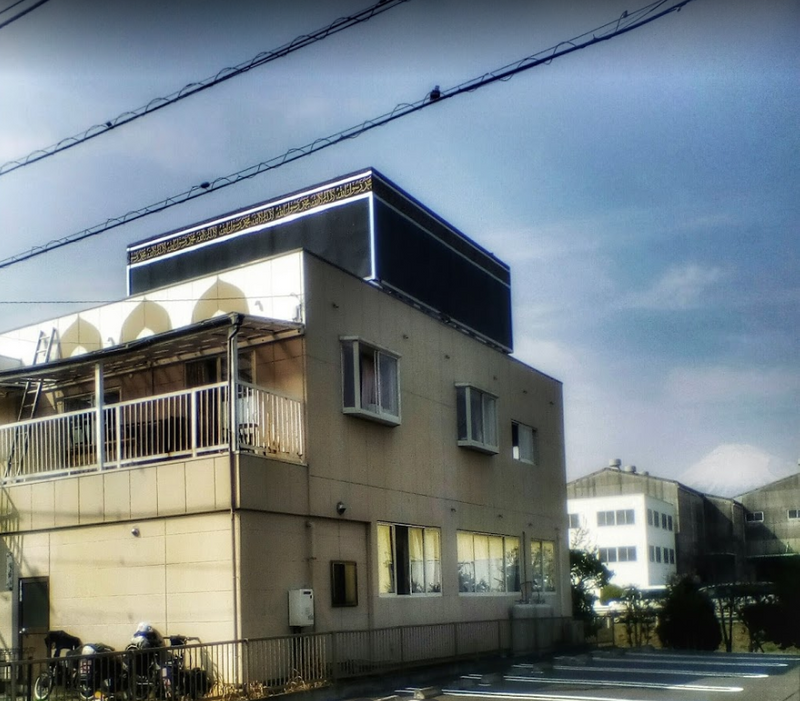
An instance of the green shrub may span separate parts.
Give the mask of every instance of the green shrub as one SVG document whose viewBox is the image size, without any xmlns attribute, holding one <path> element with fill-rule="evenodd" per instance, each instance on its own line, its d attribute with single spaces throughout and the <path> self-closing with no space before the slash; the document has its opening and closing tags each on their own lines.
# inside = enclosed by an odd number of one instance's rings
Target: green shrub
<svg viewBox="0 0 800 701">
<path fill-rule="evenodd" d="M 715 650 L 719 647 L 722 638 L 713 603 L 709 597 L 701 591 L 695 579 L 686 575 L 670 584 L 663 606 L 658 615 L 657 634 L 663 646 L 676 649 Z"/>
</svg>

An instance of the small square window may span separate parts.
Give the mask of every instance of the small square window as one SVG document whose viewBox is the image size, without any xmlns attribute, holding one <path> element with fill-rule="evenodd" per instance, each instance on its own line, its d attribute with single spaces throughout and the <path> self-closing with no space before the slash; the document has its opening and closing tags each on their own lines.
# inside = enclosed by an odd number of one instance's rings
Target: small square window
<svg viewBox="0 0 800 701">
<path fill-rule="evenodd" d="M 569 517 L 569 528 L 573 529 L 577 529 L 581 528 L 581 521 L 580 514 L 572 513 L 568 515 Z"/>
<path fill-rule="evenodd" d="M 512 455 L 513 459 L 530 464 L 537 464 L 537 459 L 536 430 L 527 425 L 512 421 Z"/>
<path fill-rule="evenodd" d="M 746 522 L 751 524 L 762 523 L 764 520 L 764 511 L 756 511 L 754 512 L 747 512 L 745 515 Z"/>
<path fill-rule="evenodd" d="M 457 384 L 457 409 L 458 445 L 494 455 L 499 452 L 497 432 L 496 397 L 486 392 L 467 384 Z"/>
<path fill-rule="evenodd" d="M 400 425 L 400 401 L 398 363 L 398 357 L 390 352 L 382 350 L 356 339 L 345 338 L 341 340 L 342 354 L 343 411 L 348 414 L 352 414 L 390 425 Z"/>
<path fill-rule="evenodd" d="M 356 562 L 352 561 L 331 561 L 331 603 L 332 607 L 353 607 L 358 605 L 357 576 L 357 569 Z"/>
</svg>

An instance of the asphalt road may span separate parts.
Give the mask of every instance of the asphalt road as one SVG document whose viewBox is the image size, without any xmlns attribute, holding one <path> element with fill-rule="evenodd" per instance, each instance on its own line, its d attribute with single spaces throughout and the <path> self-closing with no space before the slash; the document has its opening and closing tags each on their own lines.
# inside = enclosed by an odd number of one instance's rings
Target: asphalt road
<svg viewBox="0 0 800 701">
<path fill-rule="evenodd" d="M 504 671 L 483 674 L 477 664 L 475 671 L 433 688 L 422 689 L 406 688 L 386 692 L 402 698 L 424 698 L 484 701 L 488 699 L 512 699 L 516 701 L 612 701 L 624 699 L 635 701 L 800 701 L 800 656 L 763 654 L 677 653 L 657 650 L 602 651 L 576 656 L 561 657 L 535 664 L 510 664 Z"/>
</svg>

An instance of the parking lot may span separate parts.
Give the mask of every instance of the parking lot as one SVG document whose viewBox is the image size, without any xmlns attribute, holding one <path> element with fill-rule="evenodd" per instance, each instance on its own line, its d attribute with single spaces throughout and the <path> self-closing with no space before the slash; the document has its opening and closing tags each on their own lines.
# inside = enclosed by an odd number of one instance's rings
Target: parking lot
<svg viewBox="0 0 800 701">
<path fill-rule="evenodd" d="M 485 674 L 479 668 L 440 686 L 426 689 L 408 688 L 393 690 L 399 697 L 452 699 L 506 699 L 540 701 L 554 700 L 577 701 L 649 700 L 714 701 L 779 701 L 800 700 L 800 657 L 787 655 L 703 653 L 678 653 L 662 651 L 627 651 L 599 651 L 583 655 L 556 657 L 546 662 L 510 664 L 504 671 Z"/>
</svg>

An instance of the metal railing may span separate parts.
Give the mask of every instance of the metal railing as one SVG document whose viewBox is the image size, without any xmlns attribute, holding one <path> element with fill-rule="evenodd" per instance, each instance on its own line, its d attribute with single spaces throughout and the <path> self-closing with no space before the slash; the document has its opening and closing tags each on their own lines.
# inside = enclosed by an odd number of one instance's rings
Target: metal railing
<svg viewBox="0 0 800 701">
<path fill-rule="evenodd" d="M 145 651 L 131 650 L 84 655 L 80 650 L 50 659 L 0 661 L 0 698 L 12 701 L 73 701 L 80 695 L 89 699 L 96 691 L 108 698 L 116 692 L 133 699 L 256 699 L 282 692 L 301 691 L 348 679 L 430 664 L 521 651 L 513 644 L 511 620 L 503 619 L 324 633 L 174 646 Z M 571 642 L 572 619 L 555 617 L 514 622 L 518 624 L 549 628 L 546 635 L 528 637 L 539 641 L 526 653 L 550 651 L 558 643 Z"/>
<path fill-rule="evenodd" d="M 104 469 L 227 451 L 229 443 L 229 420 L 228 387 L 225 382 L 185 390 L 107 405 L 102 410 L 102 442 L 98 445 L 98 411 L 94 408 L 0 426 L 0 463 L 5 481 L 19 481 L 96 471 Z M 303 407 L 300 401 L 284 397 L 247 383 L 239 383 L 236 388 L 238 429 L 235 433 L 236 449 L 300 461 L 303 456 Z"/>
</svg>

